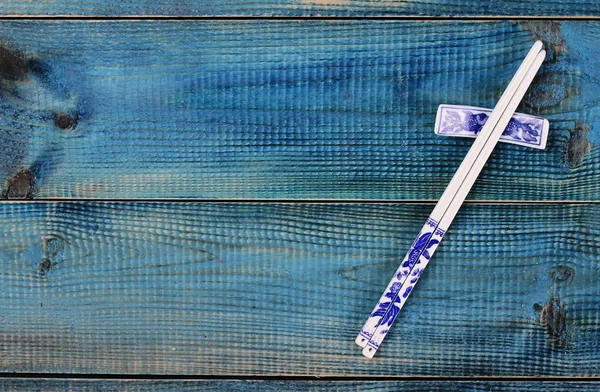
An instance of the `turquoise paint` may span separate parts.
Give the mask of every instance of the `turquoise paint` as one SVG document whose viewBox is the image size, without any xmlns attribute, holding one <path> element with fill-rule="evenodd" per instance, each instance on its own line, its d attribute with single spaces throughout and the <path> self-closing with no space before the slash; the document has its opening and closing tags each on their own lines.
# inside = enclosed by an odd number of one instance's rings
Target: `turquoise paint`
<svg viewBox="0 0 600 392">
<path fill-rule="evenodd" d="M 573 0 L 558 2 L 530 1 L 489 1 L 483 2 L 470 0 L 402 1 L 385 1 L 367 0 L 363 1 L 345 0 L 317 0 L 313 1 L 301 0 L 265 0 L 261 1 L 249 0 L 224 1 L 210 0 L 195 1 L 191 0 L 140 0 L 124 2 L 117 1 L 81 0 L 74 2 L 66 0 L 54 0 L 50 2 L 32 2 L 25 0 L 14 0 L 0 5 L 0 15 L 42 15 L 125 16 L 262 16 L 301 16 L 305 17 L 320 16 L 351 16 L 358 17 L 381 16 L 415 16 L 419 17 L 436 16 L 446 17 L 477 16 L 591 16 L 598 15 L 600 8 L 595 1 Z"/>
<path fill-rule="evenodd" d="M 0 25 L 0 32 L 6 45 L 43 64 L 42 71 L 28 70 L 28 80 L 39 80 L 36 85 L 16 80 L 9 91 L 15 99 L 5 101 L 7 116 L 0 131 L 0 147 L 5 158 L 0 164 L 0 180 L 7 181 L 22 169 L 36 172 L 36 198 L 132 199 L 139 198 L 437 200 L 472 142 L 434 136 L 435 111 L 441 102 L 492 107 L 520 61 L 521 53 L 535 40 L 527 24 L 508 21 L 487 22 L 343 21 L 162 21 L 82 22 L 9 21 Z M 471 200 L 595 200 L 599 190 L 598 151 L 594 148 L 574 171 L 565 162 L 566 145 L 561 133 L 551 132 L 546 152 L 500 144 L 470 196 Z M 541 98 L 529 100 L 542 107 L 522 107 L 520 111 L 543 115 L 552 121 L 590 126 L 590 140 L 597 140 L 598 74 L 579 58 L 578 43 L 570 31 L 586 31 L 582 49 L 599 37 L 595 24 L 575 21 L 560 23 L 568 47 L 542 68 L 539 90 L 546 86 L 563 86 L 568 96 L 558 102 Z M 71 114 L 79 120 L 71 131 L 58 130 L 53 119 L 59 111 Z"/>
<path fill-rule="evenodd" d="M 567 390 L 576 390 L 584 392 L 595 391 L 599 388 L 597 382 L 591 381 L 513 381 L 509 382 L 493 381 L 375 381 L 366 380 L 354 381 L 308 380 L 238 380 L 234 379 L 224 380 L 215 379 L 197 380 L 43 380 L 15 379 L 0 379 L 0 387 L 7 391 L 34 390 L 43 382 L 44 390 L 50 392 L 62 392 L 66 390 L 77 392 L 90 390 L 102 392 L 123 391 L 133 390 L 142 392 L 159 390 L 173 392 L 185 392 L 202 390 L 208 392 L 228 390 L 232 391 L 249 392 L 259 390 L 268 392 L 285 390 L 290 391 L 305 391 L 310 392 L 334 389 L 341 392 L 356 392 L 377 390 L 383 392 L 392 392 L 400 390 L 408 392 L 417 392 L 425 390 L 436 392 L 448 391 L 473 392 L 497 391 L 502 392 L 535 392 L 542 389 L 548 392 L 561 392 Z"/>
<path fill-rule="evenodd" d="M 469 204 L 461 211 L 432 264 L 425 273 L 375 362 L 364 360 L 353 341 L 357 330 L 401 257 L 431 209 L 430 204 L 325 204 L 82 202 L 48 203 L 0 203 L 0 264 L 0 301 L 8 305 L 0 310 L 3 366 L 4 372 L 105 373 L 249 375 L 426 376 L 585 376 L 593 373 L 600 362 L 596 345 L 599 333 L 596 300 L 599 294 L 597 222 L 600 212 L 596 204 L 529 205 Z M 552 340 L 555 333 L 540 326 L 538 307 L 542 308 L 558 297 L 566 312 L 553 317 L 565 317 L 568 333 L 560 345 Z M 51 274 L 40 275 L 35 258 L 56 261 Z M 567 265 L 573 271 L 570 280 L 556 279 L 556 268 Z M 48 240 L 56 241 L 49 251 Z M 417 337 L 420 345 L 410 344 Z M 337 298 L 335 305 L 326 299 Z"/>
</svg>

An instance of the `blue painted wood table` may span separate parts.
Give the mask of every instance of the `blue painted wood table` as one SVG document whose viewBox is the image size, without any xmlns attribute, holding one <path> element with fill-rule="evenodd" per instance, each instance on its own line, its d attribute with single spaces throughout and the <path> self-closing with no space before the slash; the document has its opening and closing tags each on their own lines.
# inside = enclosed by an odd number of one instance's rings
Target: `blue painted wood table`
<svg viewBox="0 0 600 392">
<path fill-rule="evenodd" d="M 0 389 L 7 391 L 289 390 L 526 391 L 600 390 L 600 151 L 600 3 L 592 1 L 528 1 L 226 0 L 45 1 L 9 0 L 0 4 Z M 499 145 L 381 350 L 373 360 L 365 359 L 353 341 L 361 325 L 473 140 L 436 137 L 432 130 L 439 103 L 493 107 L 529 47 L 537 38 L 543 41 L 550 55 L 518 110 L 548 118 L 551 127 L 546 151 Z"/>
</svg>

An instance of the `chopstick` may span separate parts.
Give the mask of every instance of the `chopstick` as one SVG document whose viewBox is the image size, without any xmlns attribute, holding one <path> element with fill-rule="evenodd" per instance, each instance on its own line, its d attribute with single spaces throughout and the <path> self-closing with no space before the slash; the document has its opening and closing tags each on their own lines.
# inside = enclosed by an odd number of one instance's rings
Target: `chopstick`
<svg viewBox="0 0 600 392">
<path fill-rule="evenodd" d="M 531 49 L 496 106 L 482 130 L 415 241 L 365 324 L 356 340 L 357 345 L 365 348 L 362 353 L 368 357 L 372 357 L 386 335 L 405 301 L 449 226 L 492 151 L 542 63 L 546 52 L 540 52 L 542 45 L 538 40 Z M 406 288 L 404 284 L 410 276 L 410 281 Z"/>
<path fill-rule="evenodd" d="M 420 255 L 426 250 L 425 246 L 431 239 L 423 237 L 424 233 L 429 233 L 429 227 L 437 228 L 439 221 L 450 204 L 459 187 L 463 183 L 476 159 L 494 130 L 502 114 L 513 97 L 516 90 L 521 83 L 536 56 L 541 49 L 542 44 L 538 41 L 533 46 L 506 89 L 492 113 L 478 136 L 432 212 L 423 229 L 411 247 L 403 262 L 396 272 L 397 279 L 392 279 L 373 311 L 372 316 L 368 319 L 356 340 L 357 344 L 363 348 L 367 345 L 371 337 L 379 325 L 387 309 L 392 303 L 390 293 L 395 294 L 404 282 L 410 271 Z"/>
<path fill-rule="evenodd" d="M 482 152 L 476 164 L 481 166 L 476 168 L 476 172 L 465 179 L 465 181 L 457 193 L 450 206 L 439 223 L 435 233 L 439 238 L 429 240 L 425 247 L 428 255 L 423 259 L 419 258 L 416 264 L 421 264 L 418 269 L 413 268 L 410 273 L 411 279 L 406 288 L 403 285 L 400 290 L 404 293 L 400 296 L 397 292 L 392 305 L 388 309 L 388 313 L 393 312 L 388 316 L 387 329 L 381 328 L 381 324 L 377 329 L 363 351 L 364 356 L 372 357 L 379 346 L 385 337 L 407 298 L 430 259 L 442 238 L 444 233 L 448 228 L 456 215 L 460 207 L 492 151 L 499 137 L 510 120 L 519 103 L 542 63 L 545 56 L 545 51 L 542 51 L 538 56 L 523 85 L 519 89 L 521 97 L 517 100 L 513 101 L 502 117 L 497 129 L 501 130 L 495 142 L 489 141 Z M 502 124 L 504 120 L 506 123 Z"/>
</svg>

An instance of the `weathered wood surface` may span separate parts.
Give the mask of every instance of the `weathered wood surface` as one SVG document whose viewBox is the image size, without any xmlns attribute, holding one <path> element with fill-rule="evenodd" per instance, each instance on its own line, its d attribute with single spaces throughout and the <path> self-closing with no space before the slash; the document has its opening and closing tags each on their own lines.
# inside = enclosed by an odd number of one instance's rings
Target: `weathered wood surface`
<svg viewBox="0 0 600 392">
<path fill-rule="evenodd" d="M 437 199 L 473 141 L 443 138 L 433 135 L 434 114 L 439 103 L 458 103 L 492 107 L 533 41 L 541 37 L 551 53 L 521 110 L 549 117 L 552 130 L 546 152 L 508 145 L 499 146 L 470 196 L 471 200 L 597 200 L 600 189 L 600 155 L 596 146 L 600 138 L 600 68 L 599 59 L 600 22 L 506 21 L 481 22 L 299 21 L 134 21 L 108 22 L 68 21 L 6 21 L 0 24 L 0 75 L 3 81 L 0 87 L 0 184 L 4 198 L 136 198 L 399 199 Z"/>
<path fill-rule="evenodd" d="M 4 0 L 0 5 L 0 15 L 11 16 L 45 16 L 60 15 L 83 16 L 190 16 L 301 16 L 305 17 L 318 16 L 447 16 L 455 17 L 476 16 L 584 16 L 597 18 L 600 14 L 600 6 L 597 1 L 575 0 L 562 1 L 520 0 L 499 1 L 443 0 L 428 1 L 424 0 L 412 1 L 393 0 L 389 1 L 373 0 L 237 0 L 216 1 L 212 0 L 141 0 L 125 1 L 80 0 L 76 1 L 60 0 L 33 1 L 29 0 Z"/>
<path fill-rule="evenodd" d="M 469 204 L 462 210 L 376 359 L 366 360 L 352 340 L 432 207 L 427 204 L 295 204 L 30 202 L 0 204 L 0 363 L 3 372 L 51 372 L 95 374 L 417 376 L 597 376 L 600 363 L 598 297 L 600 293 L 599 232 L 600 204 L 534 205 Z"/>
<path fill-rule="evenodd" d="M 449 391 L 458 392 L 561 392 L 570 391 L 593 392 L 600 390 L 600 383 L 595 382 L 541 381 L 517 381 L 508 382 L 486 381 L 368 381 L 361 380 L 353 381 L 346 381 L 260 380 L 224 380 L 220 379 L 194 380 L 94 380 L 78 379 L 74 380 L 64 379 L 0 379 L 0 388 L 5 392 L 25 391 L 30 392 L 86 392 L 90 391 L 99 392 L 116 392 L 153 391 L 176 392 L 200 391 L 207 392 L 237 391 L 242 392 L 275 391 L 279 392 L 292 391 L 319 391 L 360 392 L 364 391 L 387 392 L 395 392 L 399 391 L 414 392 L 430 391 L 435 392 Z"/>
</svg>

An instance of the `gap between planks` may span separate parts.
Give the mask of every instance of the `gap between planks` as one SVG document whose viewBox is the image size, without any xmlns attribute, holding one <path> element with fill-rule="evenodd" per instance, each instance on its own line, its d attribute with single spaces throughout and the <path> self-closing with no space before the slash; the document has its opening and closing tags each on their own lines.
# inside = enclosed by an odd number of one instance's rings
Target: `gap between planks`
<svg viewBox="0 0 600 392">
<path fill-rule="evenodd" d="M 181 381 L 208 380 L 245 380 L 318 381 L 409 381 L 470 382 L 482 381 L 489 382 L 580 382 L 600 382 L 600 376 L 582 376 L 578 377 L 568 376 L 521 376 L 499 377 L 490 376 L 468 377 L 409 376 L 363 376 L 359 375 L 353 376 L 314 376 L 240 375 L 187 375 L 153 374 L 149 375 L 139 374 L 107 374 L 65 373 L 0 373 L 0 379 L 66 379 L 89 380 L 177 380 Z"/>
<path fill-rule="evenodd" d="M 600 15 L 570 16 L 531 16 L 513 15 L 491 16 L 462 16 L 458 17 L 448 16 L 427 16 L 419 15 L 397 16 L 240 16 L 180 16 L 156 15 L 98 16 L 68 15 L 43 16 L 29 15 L 0 15 L 0 20 L 30 20 L 53 21 L 151 21 L 156 20 L 179 21 L 320 21 L 367 21 L 371 20 L 376 21 L 467 21 L 471 22 L 484 21 L 493 21 L 514 20 L 525 21 L 529 20 L 542 21 L 600 21 Z"/>
<path fill-rule="evenodd" d="M 145 203 L 196 203 L 200 204 L 207 203 L 229 203 L 252 204 L 418 204 L 433 205 L 438 202 L 438 199 L 406 199 L 399 200 L 393 199 L 389 200 L 381 199 L 259 199 L 249 198 L 203 199 L 181 198 L 167 198 L 163 199 L 157 198 L 150 199 L 138 198 L 129 199 L 123 198 L 102 199 L 82 198 L 40 198 L 42 199 L 20 200 L 0 200 L 0 204 L 33 203 L 63 203 L 67 202 L 79 203 L 84 202 L 107 203 L 130 203 L 134 202 Z M 600 204 L 600 200 L 476 200 L 467 200 L 462 204 L 483 205 L 545 205 L 562 204 L 567 205 Z"/>
</svg>

